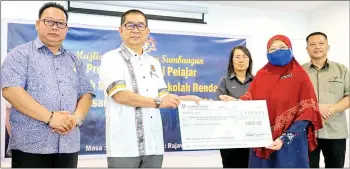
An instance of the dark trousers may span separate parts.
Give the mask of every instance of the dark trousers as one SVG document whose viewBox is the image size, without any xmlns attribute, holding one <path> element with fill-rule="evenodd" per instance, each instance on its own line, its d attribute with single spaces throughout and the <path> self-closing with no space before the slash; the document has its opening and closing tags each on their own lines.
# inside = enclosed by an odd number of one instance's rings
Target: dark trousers
<svg viewBox="0 0 350 169">
<path fill-rule="evenodd" d="M 17 150 L 11 150 L 12 154 L 12 168 L 77 168 L 78 154 L 79 153 L 63 154 L 65 153 L 55 154 L 37 154 L 27 153 Z"/>
<path fill-rule="evenodd" d="M 9 137 L 10 137 L 8 132 L 6 128 L 5 131 L 6 131 L 5 134 L 6 132 L 5 137 L 5 157 L 7 158 L 11 157 L 7 154 L 8 145 L 9 141 Z"/>
<path fill-rule="evenodd" d="M 249 153 L 250 149 L 248 148 L 237 148 L 233 149 L 221 149 L 220 152 L 222 159 L 223 168 L 248 168 L 249 160 Z"/>
<path fill-rule="evenodd" d="M 317 138 L 318 143 L 318 147 L 313 152 L 309 153 L 310 163 L 310 168 L 319 168 L 320 158 L 320 153 L 322 150 L 322 153 L 324 157 L 325 168 L 344 168 L 345 159 L 346 153 L 346 139 L 321 139 Z"/>
</svg>

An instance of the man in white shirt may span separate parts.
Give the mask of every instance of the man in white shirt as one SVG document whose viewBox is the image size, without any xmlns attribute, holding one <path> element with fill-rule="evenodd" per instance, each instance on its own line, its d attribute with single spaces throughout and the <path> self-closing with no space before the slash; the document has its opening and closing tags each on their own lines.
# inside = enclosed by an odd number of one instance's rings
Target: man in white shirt
<svg viewBox="0 0 350 169">
<path fill-rule="evenodd" d="M 193 100 L 198 102 L 201 98 L 194 96 L 178 96 L 168 93 L 163 77 L 160 64 L 156 59 L 144 52 L 142 46 L 147 39 L 150 31 L 148 27 L 148 21 L 146 16 L 140 10 L 129 10 L 122 15 L 119 31 L 123 42 L 119 48 L 108 52 L 102 57 L 100 71 L 100 79 L 105 89 L 106 135 L 107 160 L 109 169 L 118 167 L 123 168 L 129 167 L 136 168 L 140 167 L 153 168 L 161 168 L 163 159 L 164 147 L 162 121 L 159 108 L 176 108 L 181 100 Z"/>
</svg>

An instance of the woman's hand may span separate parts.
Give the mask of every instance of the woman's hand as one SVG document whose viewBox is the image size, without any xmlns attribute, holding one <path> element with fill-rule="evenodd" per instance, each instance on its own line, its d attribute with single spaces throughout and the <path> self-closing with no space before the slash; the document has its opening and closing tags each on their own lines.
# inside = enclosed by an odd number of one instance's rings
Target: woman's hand
<svg viewBox="0 0 350 169">
<path fill-rule="evenodd" d="M 280 138 L 277 138 L 272 144 L 264 148 L 267 148 L 265 149 L 276 150 L 280 150 L 283 144 L 283 143 Z"/>
<path fill-rule="evenodd" d="M 221 95 L 219 96 L 220 100 L 227 102 L 225 101 L 234 101 L 239 100 L 231 96 L 225 95 Z"/>
</svg>

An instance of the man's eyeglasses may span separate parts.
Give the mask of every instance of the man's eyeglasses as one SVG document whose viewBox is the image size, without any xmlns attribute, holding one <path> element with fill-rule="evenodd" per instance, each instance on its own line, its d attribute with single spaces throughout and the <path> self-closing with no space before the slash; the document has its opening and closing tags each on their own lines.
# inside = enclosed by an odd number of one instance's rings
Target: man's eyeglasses
<svg viewBox="0 0 350 169">
<path fill-rule="evenodd" d="M 67 23 L 60 21 L 56 21 L 49 19 L 40 19 L 40 21 L 43 21 L 46 26 L 54 26 L 56 24 L 58 28 L 63 29 L 65 29 L 67 27 Z"/>
<path fill-rule="evenodd" d="M 133 30 L 136 26 L 138 30 L 141 31 L 145 30 L 147 26 L 145 24 L 141 23 L 136 23 L 138 24 L 132 23 L 128 23 L 124 24 L 124 27 L 128 30 Z"/>
</svg>

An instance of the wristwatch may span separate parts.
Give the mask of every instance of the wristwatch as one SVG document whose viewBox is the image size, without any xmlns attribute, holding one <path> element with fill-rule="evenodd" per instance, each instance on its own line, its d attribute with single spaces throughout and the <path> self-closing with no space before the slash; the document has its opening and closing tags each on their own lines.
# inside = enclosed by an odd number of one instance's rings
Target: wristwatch
<svg viewBox="0 0 350 169">
<path fill-rule="evenodd" d="M 51 112 L 50 111 L 51 114 L 48 122 L 46 122 L 46 126 L 47 124 L 49 126 L 53 118 L 53 114 L 55 113 Z"/>
<path fill-rule="evenodd" d="M 78 116 L 74 115 L 77 119 L 77 122 L 76 127 L 80 127 L 81 126 L 83 122 Z"/>
<path fill-rule="evenodd" d="M 160 97 L 156 97 L 154 100 L 156 104 L 156 108 L 159 108 L 160 104 L 161 104 L 162 100 Z"/>
</svg>

